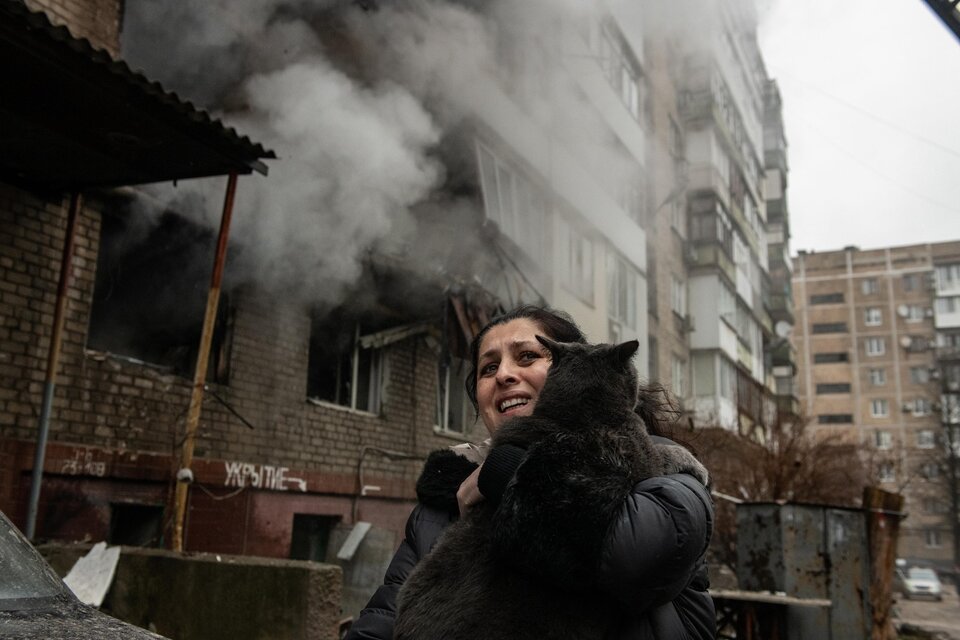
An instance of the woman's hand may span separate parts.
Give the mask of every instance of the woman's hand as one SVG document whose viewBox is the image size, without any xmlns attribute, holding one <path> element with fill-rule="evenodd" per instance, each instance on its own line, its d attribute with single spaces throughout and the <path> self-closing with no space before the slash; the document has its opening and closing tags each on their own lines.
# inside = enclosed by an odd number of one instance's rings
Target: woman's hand
<svg viewBox="0 0 960 640">
<path fill-rule="evenodd" d="M 461 517 L 466 514 L 467 509 L 484 500 L 484 496 L 481 493 L 478 487 L 478 479 L 482 465 L 468 476 L 461 484 L 457 492 L 457 500 Z"/>
</svg>

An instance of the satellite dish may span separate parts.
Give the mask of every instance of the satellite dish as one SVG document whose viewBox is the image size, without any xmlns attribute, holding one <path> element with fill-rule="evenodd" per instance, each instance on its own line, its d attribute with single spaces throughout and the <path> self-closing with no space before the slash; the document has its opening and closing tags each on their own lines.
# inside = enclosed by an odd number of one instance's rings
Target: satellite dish
<svg viewBox="0 0 960 640">
<path fill-rule="evenodd" d="M 781 338 L 787 338 L 792 331 L 793 327 L 787 322 L 782 320 L 775 323 L 774 331 L 777 336 Z"/>
<path fill-rule="evenodd" d="M 906 304 L 902 304 L 897 307 L 897 312 L 900 317 L 906 318 L 909 314 L 909 309 Z"/>
<path fill-rule="evenodd" d="M 900 344 L 903 348 L 907 349 L 911 346 L 912 342 L 912 338 L 909 336 L 904 336 L 900 338 Z"/>
</svg>

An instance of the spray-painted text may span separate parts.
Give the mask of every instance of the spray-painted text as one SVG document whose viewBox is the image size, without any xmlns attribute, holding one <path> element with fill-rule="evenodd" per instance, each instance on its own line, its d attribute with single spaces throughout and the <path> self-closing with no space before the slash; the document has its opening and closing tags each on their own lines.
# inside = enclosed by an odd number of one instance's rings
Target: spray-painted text
<svg viewBox="0 0 960 640">
<path fill-rule="evenodd" d="M 94 461 L 92 451 L 76 450 L 72 459 L 65 460 L 61 467 L 61 473 L 71 475 L 91 475 L 101 477 L 105 476 L 106 466 L 106 462 L 102 461 Z"/>
<path fill-rule="evenodd" d="M 225 486 L 231 486 L 240 487 L 249 485 L 256 488 L 260 488 L 284 491 L 295 489 L 306 493 L 307 484 L 305 480 L 286 476 L 289 470 L 287 467 L 281 467 L 235 462 L 225 462 L 226 477 Z"/>
</svg>

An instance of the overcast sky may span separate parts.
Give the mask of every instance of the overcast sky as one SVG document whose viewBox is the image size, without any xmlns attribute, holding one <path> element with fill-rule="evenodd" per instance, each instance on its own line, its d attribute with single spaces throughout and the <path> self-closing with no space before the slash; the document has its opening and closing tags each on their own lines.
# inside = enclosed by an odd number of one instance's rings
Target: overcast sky
<svg viewBox="0 0 960 640">
<path fill-rule="evenodd" d="M 783 96 L 790 171 L 788 193 L 793 254 L 800 249 L 831 250 L 854 244 L 863 249 L 917 243 L 960 240 L 960 43 L 922 0 L 771 0 L 761 19 L 760 44 L 770 75 L 778 81 Z"/>
</svg>

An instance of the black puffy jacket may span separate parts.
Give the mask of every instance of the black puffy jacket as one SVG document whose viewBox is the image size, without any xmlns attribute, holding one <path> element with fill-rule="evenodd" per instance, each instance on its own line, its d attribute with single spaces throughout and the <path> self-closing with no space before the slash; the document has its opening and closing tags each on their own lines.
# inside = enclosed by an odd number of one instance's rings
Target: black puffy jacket
<svg viewBox="0 0 960 640">
<path fill-rule="evenodd" d="M 712 532 L 713 512 L 710 496 L 705 487 L 689 474 L 675 474 L 650 478 L 638 483 L 623 505 L 616 522 L 606 538 L 599 575 L 600 587 L 622 605 L 622 613 L 610 637 L 617 640 L 702 640 L 715 638 L 715 612 L 712 600 L 707 592 L 708 582 L 704 555 Z M 388 640 L 392 639 L 397 594 L 412 570 L 431 549 L 444 529 L 457 519 L 456 488 L 465 475 L 459 473 L 424 491 L 423 477 L 417 487 L 420 500 L 408 520 L 404 539 L 386 571 L 384 583 L 374 594 L 348 633 L 347 640 Z"/>
</svg>

